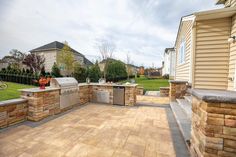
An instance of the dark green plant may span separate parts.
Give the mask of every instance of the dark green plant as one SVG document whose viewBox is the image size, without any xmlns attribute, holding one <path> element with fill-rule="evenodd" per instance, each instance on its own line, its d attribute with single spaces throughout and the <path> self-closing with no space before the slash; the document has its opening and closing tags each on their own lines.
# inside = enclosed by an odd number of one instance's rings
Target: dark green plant
<svg viewBox="0 0 236 157">
<path fill-rule="evenodd" d="M 88 69 L 88 77 L 90 78 L 91 82 L 98 82 L 98 81 L 101 77 L 101 73 L 97 60 L 96 63 Z"/>
<path fill-rule="evenodd" d="M 51 75 L 54 77 L 61 77 L 62 76 L 60 72 L 60 70 L 57 64 L 54 62 L 54 64 L 52 68 Z"/>
<path fill-rule="evenodd" d="M 107 64 L 107 66 L 105 70 L 106 70 L 106 79 L 109 81 L 113 81 L 115 82 L 119 80 L 125 79 L 127 78 L 127 74 L 126 67 L 124 63 L 120 61 L 109 61 Z"/>
</svg>

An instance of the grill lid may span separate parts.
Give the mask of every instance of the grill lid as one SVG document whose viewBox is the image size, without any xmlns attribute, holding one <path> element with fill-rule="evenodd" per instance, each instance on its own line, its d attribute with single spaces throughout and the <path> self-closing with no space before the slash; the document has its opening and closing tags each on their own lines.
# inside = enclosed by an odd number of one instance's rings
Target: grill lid
<svg viewBox="0 0 236 157">
<path fill-rule="evenodd" d="M 72 77 L 63 77 L 59 78 L 52 78 L 50 82 L 50 86 L 52 87 L 56 87 L 59 88 L 57 87 L 64 88 L 62 87 L 66 88 L 64 87 L 78 86 L 78 83 L 76 79 Z"/>
</svg>

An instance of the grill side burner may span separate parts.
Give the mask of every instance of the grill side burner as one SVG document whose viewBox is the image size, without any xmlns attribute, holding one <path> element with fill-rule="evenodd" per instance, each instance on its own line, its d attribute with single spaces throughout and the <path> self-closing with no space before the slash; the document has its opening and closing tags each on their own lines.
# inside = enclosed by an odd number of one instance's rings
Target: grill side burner
<svg viewBox="0 0 236 157">
<path fill-rule="evenodd" d="M 78 84 L 77 80 L 75 78 L 71 77 L 64 77 L 60 78 L 52 78 L 50 82 L 50 86 L 53 87 L 60 88 L 60 109 L 62 109 L 75 105 L 79 103 L 78 85 Z"/>
</svg>

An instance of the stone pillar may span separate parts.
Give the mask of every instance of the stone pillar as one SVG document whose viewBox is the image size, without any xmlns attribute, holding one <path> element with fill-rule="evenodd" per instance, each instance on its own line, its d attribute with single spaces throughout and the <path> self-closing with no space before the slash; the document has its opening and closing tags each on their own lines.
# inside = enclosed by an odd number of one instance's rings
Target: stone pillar
<svg viewBox="0 0 236 157">
<path fill-rule="evenodd" d="M 182 81 L 170 80 L 169 83 L 170 83 L 170 87 L 169 96 L 171 101 L 174 101 L 179 98 L 183 98 L 185 96 L 187 89 L 188 82 L 186 81 Z"/>
<path fill-rule="evenodd" d="M 170 88 L 168 87 L 160 87 L 160 96 L 163 97 L 169 97 L 169 92 Z"/>
<path fill-rule="evenodd" d="M 79 91 L 78 89 L 79 95 L 79 103 L 80 105 L 88 103 L 90 100 L 90 94 L 91 96 L 90 91 L 90 86 L 87 84 L 79 84 Z"/>
<path fill-rule="evenodd" d="M 192 116 L 191 142 L 191 152 L 193 156 L 200 157 L 236 157 L 236 92 L 230 91 L 201 90 L 192 90 L 193 97 L 192 108 L 193 113 Z"/>
<path fill-rule="evenodd" d="M 137 87 L 135 86 L 131 87 L 133 86 L 126 86 L 125 89 L 125 105 L 128 106 L 134 106 L 136 103 L 136 95 Z"/>
</svg>

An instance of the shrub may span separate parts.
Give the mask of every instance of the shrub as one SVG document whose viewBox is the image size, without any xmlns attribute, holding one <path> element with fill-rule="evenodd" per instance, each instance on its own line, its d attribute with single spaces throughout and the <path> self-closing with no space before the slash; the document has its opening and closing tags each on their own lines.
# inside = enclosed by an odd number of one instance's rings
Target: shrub
<svg viewBox="0 0 236 157">
<path fill-rule="evenodd" d="M 124 63 L 120 61 L 116 61 L 117 60 L 113 61 L 109 61 L 107 64 L 107 68 L 105 69 L 106 71 L 106 77 L 107 81 L 111 81 L 115 82 L 120 80 L 125 79 L 127 78 L 127 74 L 126 67 Z"/>
<path fill-rule="evenodd" d="M 74 73 L 71 75 L 79 82 L 85 82 L 86 80 L 87 75 L 86 74 L 86 69 L 82 67 L 81 66 L 78 62 L 76 65 L 75 63 L 74 69 Z"/>
<path fill-rule="evenodd" d="M 61 77 L 62 76 L 60 72 L 60 70 L 57 64 L 54 62 L 54 64 L 52 68 L 51 75 L 54 77 Z"/>
<path fill-rule="evenodd" d="M 95 64 L 88 69 L 88 77 L 90 78 L 91 82 L 98 82 L 98 80 L 99 80 L 101 76 L 101 72 L 97 61 Z"/>
</svg>

